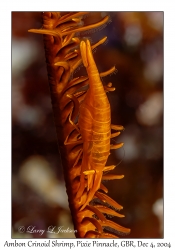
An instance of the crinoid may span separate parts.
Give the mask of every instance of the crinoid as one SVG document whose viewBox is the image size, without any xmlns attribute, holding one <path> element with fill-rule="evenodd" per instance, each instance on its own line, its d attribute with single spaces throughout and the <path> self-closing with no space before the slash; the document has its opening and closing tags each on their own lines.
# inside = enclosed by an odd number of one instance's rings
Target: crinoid
<svg viewBox="0 0 175 250">
<path fill-rule="evenodd" d="M 99 73 L 93 58 L 92 50 L 106 41 L 106 36 L 92 46 L 89 40 L 76 36 L 77 32 L 85 31 L 100 27 L 108 22 L 108 15 L 98 22 L 91 24 L 85 26 L 82 21 L 87 12 L 72 12 L 68 13 L 50 12 L 43 12 L 43 27 L 40 29 L 32 29 L 28 31 L 45 35 L 44 36 L 45 51 L 51 96 L 57 134 L 64 172 L 69 203 L 75 229 L 77 230 L 76 237 L 81 238 L 118 238 L 117 234 L 128 234 L 131 230 L 121 226 L 108 219 L 108 215 L 110 216 L 125 217 L 115 210 L 121 210 L 122 206 L 107 196 L 108 189 L 103 185 L 102 180 L 122 179 L 123 175 L 106 174 L 104 173 L 114 169 L 114 165 L 110 166 L 106 166 L 106 162 L 110 153 L 110 149 L 116 149 L 122 147 L 123 143 L 119 143 L 115 145 L 110 145 L 110 139 L 119 135 L 123 128 L 121 125 L 111 125 L 110 105 L 107 97 L 106 92 L 115 90 L 110 83 L 104 87 L 99 78 L 109 74 L 115 71 L 115 66 L 104 73 Z M 73 73 L 83 61 L 88 76 L 82 76 L 73 78 Z M 111 129 L 117 131 L 111 134 Z M 85 86 L 88 88 L 82 90 Z"/>
</svg>

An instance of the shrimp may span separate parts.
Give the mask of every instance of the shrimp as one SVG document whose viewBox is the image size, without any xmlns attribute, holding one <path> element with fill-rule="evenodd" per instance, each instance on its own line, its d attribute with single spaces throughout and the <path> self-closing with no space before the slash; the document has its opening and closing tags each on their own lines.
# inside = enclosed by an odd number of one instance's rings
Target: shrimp
<svg viewBox="0 0 175 250">
<path fill-rule="evenodd" d="M 110 149 L 111 147 L 110 142 L 111 134 L 111 113 L 110 104 L 102 83 L 100 77 L 96 64 L 93 57 L 90 42 L 89 40 L 85 41 L 82 41 L 80 45 L 81 54 L 83 63 L 86 68 L 87 73 L 89 78 L 89 88 L 83 101 L 80 107 L 78 124 L 83 143 L 83 155 L 81 169 L 80 181 L 80 185 L 77 193 L 75 198 L 80 198 L 83 194 L 86 187 L 87 189 L 87 199 L 81 208 L 82 211 L 86 206 L 92 199 L 97 191 L 100 187 L 101 182 L 104 169 L 108 158 L 110 154 Z M 113 148 L 118 148 L 124 145 L 121 142 L 120 144 L 113 146 Z M 121 130 L 122 125 L 117 128 Z M 115 134 L 118 135 L 119 131 Z"/>
</svg>

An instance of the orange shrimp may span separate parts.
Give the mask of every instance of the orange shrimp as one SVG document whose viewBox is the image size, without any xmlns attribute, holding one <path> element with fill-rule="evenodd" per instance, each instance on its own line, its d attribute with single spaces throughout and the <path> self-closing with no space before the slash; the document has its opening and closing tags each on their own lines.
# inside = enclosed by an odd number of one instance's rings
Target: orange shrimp
<svg viewBox="0 0 175 250">
<path fill-rule="evenodd" d="M 87 204 L 91 201 L 96 192 L 100 187 L 101 182 L 103 173 L 108 157 L 110 154 L 110 138 L 115 136 L 111 136 L 111 111 L 109 102 L 103 85 L 101 81 L 100 76 L 92 54 L 91 46 L 89 40 L 85 41 L 82 41 L 80 45 L 81 54 L 84 66 L 85 66 L 89 79 L 89 88 L 86 94 L 85 98 L 80 106 L 79 117 L 78 124 L 82 138 L 83 144 L 83 155 L 81 169 L 80 182 L 80 186 L 76 196 L 76 198 L 80 198 L 86 187 L 88 192 L 86 201 L 81 208 L 81 210 L 85 208 Z M 121 126 L 113 126 L 113 129 L 121 130 L 124 128 Z M 111 147 L 113 148 L 118 148 L 123 146 L 123 143 L 118 144 Z M 120 131 L 114 134 L 119 135 Z"/>
</svg>

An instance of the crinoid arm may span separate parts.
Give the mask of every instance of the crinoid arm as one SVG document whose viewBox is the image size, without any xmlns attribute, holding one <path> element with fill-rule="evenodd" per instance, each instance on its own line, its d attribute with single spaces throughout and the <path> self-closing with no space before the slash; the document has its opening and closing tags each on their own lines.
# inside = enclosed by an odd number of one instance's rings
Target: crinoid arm
<svg viewBox="0 0 175 250">
<path fill-rule="evenodd" d="M 94 141 L 90 141 L 87 152 L 86 153 L 84 135 L 81 128 L 81 118 L 83 118 L 83 106 L 88 97 L 95 99 L 88 90 L 91 86 L 91 76 L 89 73 L 85 76 L 74 77 L 74 73 L 83 62 L 85 67 L 89 66 L 91 68 L 95 66 L 98 80 L 116 71 L 115 66 L 104 72 L 99 74 L 93 56 L 92 51 L 106 41 L 107 37 L 104 37 L 91 45 L 90 41 L 78 35 L 83 32 L 101 27 L 107 23 L 109 19 L 108 15 L 102 18 L 98 22 L 86 24 L 84 17 L 88 12 L 72 12 L 68 13 L 56 12 L 45 12 L 42 14 L 43 24 L 42 29 L 31 29 L 28 31 L 43 35 L 50 91 L 55 123 L 65 178 L 70 209 L 76 233 L 76 237 L 81 238 L 118 238 L 117 235 L 130 233 L 130 229 L 121 226 L 106 217 L 111 216 L 115 216 L 121 218 L 125 216 L 115 211 L 124 208 L 107 195 L 108 189 L 103 185 L 103 180 L 111 180 L 122 179 L 124 175 L 117 175 L 105 173 L 114 169 L 116 165 L 106 166 L 106 157 L 103 166 L 98 170 L 90 165 L 86 165 L 85 154 L 88 163 L 93 151 L 93 156 L 98 161 L 97 157 L 99 154 L 102 160 L 104 156 L 94 151 L 94 147 L 98 148 L 101 142 L 97 137 L 98 132 L 93 127 L 88 134 L 93 134 Z M 105 135 L 108 143 L 106 154 L 108 158 L 110 149 L 116 149 L 122 147 L 123 143 L 110 146 L 110 139 L 118 136 L 123 129 L 123 126 L 111 125 L 109 115 L 107 115 L 107 123 L 109 128 L 107 132 L 101 132 L 101 136 L 105 142 Z M 109 102 L 106 96 L 106 92 L 113 91 L 112 82 L 100 87 L 108 107 L 109 112 L 110 108 Z M 91 117 L 96 120 L 96 129 L 98 126 L 98 117 Z M 89 61 L 86 56 L 89 52 L 92 60 Z M 111 135 L 111 129 L 116 131 Z M 102 103 L 98 99 L 97 102 Z M 86 101 L 87 106 L 89 101 Z"/>
</svg>

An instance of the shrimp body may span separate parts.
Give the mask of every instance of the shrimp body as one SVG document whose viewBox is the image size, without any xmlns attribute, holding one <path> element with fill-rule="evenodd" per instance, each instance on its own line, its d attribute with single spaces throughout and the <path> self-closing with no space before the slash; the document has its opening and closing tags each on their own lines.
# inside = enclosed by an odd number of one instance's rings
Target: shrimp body
<svg viewBox="0 0 175 250">
<path fill-rule="evenodd" d="M 89 88 L 83 102 L 80 106 L 79 119 L 78 123 L 83 142 L 83 154 L 81 170 L 80 182 L 80 186 L 76 197 L 79 198 L 83 193 L 86 186 L 88 193 L 86 203 L 80 208 L 83 209 L 93 197 L 95 193 L 100 187 L 103 171 L 110 153 L 111 124 L 111 114 L 110 105 L 105 91 L 102 83 L 100 77 L 97 67 L 93 58 L 91 47 L 89 40 L 85 41 L 87 42 L 82 41 L 80 45 L 81 52 L 83 63 L 86 68 L 87 73 L 89 78 Z"/>
</svg>

